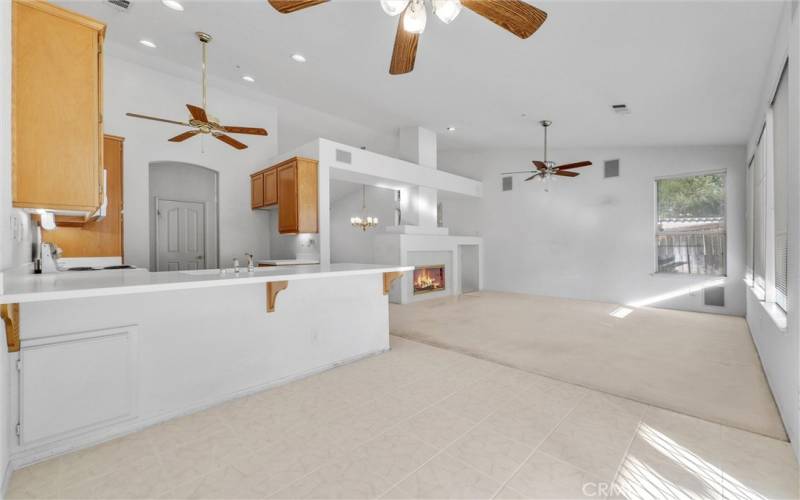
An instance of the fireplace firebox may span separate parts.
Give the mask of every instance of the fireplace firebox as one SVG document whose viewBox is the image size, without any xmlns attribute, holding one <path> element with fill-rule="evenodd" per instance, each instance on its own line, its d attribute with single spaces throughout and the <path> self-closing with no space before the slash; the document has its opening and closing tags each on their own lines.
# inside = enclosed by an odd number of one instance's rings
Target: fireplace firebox
<svg viewBox="0 0 800 500">
<path fill-rule="evenodd" d="M 413 272 L 413 291 L 414 295 L 440 291 L 445 290 L 445 265 L 426 265 L 424 266 L 417 266 Z"/>
</svg>

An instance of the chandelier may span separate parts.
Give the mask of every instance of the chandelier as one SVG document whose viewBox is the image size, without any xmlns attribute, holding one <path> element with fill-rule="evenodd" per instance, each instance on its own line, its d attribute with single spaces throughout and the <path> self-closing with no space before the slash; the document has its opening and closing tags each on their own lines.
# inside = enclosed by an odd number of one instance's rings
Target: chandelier
<svg viewBox="0 0 800 500">
<path fill-rule="evenodd" d="M 366 203 L 366 185 L 362 185 L 362 207 L 361 214 L 350 218 L 351 225 L 364 231 L 378 225 L 379 221 L 378 217 L 367 216 Z"/>
</svg>

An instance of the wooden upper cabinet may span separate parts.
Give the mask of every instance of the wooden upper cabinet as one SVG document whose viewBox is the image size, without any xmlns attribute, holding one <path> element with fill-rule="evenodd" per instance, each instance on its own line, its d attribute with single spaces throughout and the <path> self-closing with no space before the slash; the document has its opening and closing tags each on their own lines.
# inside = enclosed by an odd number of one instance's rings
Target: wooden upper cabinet
<svg viewBox="0 0 800 500">
<path fill-rule="evenodd" d="M 73 224 L 62 222 L 69 217 L 56 217 L 57 229 L 46 232 L 47 241 L 54 243 L 62 249 L 64 257 L 100 257 L 123 256 L 123 156 L 124 138 L 115 136 L 106 135 L 104 141 L 104 157 L 107 174 L 107 191 L 108 203 L 105 218 Z"/>
<path fill-rule="evenodd" d="M 313 233 L 318 232 L 318 198 L 317 161 L 300 157 L 295 157 L 276 166 L 277 170 L 278 220 L 278 229 L 280 234 Z"/>
<path fill-rule="evenodd" d="M 271 168 L 251 175 L 251 208 L 255 209 L 271 207 L 277 204 L 277 187 L 276 180 L 277 168 Z"/>
<path fill-rule="evenodd" d="M 251 175 L 251 207 L 255 209 L 256 208 L 261 208 L 264 204 L 264 188 L 263 173 L 260 173 Z"/>
<path fill-rule="evenodd" d="M 102 48 L 105 24 L 41 1 L 14 0 L 12 10 L 13 75 L 12 90 L 12 186 L 14 207 L 43 208 L 61 211 L 93 212 L 102 204 Z"/>
<path fill-rule="evenodd" d="M 264 196 L 264 206 L 271 206 L 278 203 L 277 184 L 277 169 L 272 168 L 264 172 L 263 176 Z"/>
<path fill-rule="evenodd" d="M 277 204 L 278 214 L 278 230 L 280 234 L 314 233 L 318 232 L 318 161 L 301 157 L 295 157 L 251 175 L 251 205 L 252 209 L 271 207 Z"/>
</svg>

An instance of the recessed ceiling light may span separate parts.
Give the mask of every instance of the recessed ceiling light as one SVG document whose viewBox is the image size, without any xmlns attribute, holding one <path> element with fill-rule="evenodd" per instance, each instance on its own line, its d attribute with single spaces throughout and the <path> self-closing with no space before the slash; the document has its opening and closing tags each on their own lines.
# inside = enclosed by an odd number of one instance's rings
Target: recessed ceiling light
<svg viewBox="0 0 800 500">
<path fill-rule="evenodd" d="M 301 63 L 307 62 L 306 61 L 306 59 L 302 54 L 296 53 L 291 56 L 291 58 L 295 61 Z"/>
<path fill-rule="evenodd" d="M 143 39 L 139 41 L 139 43 L 147 47 L 152 48 L 156 48 L 157 46 L 154 42 L 147 40 Z"/>
<path fill-rule="evenodd" d="M 242 77 L 243 80 L 251 83 L 255 82 L 255 79 L 252 77 L 248 75 L 246 75 Z"/>
<path fill-rule="evenodd" d="M 456 131 L 456 128 L 452 126 L 448 126 L 446 130 L 449 132 L 453 132 Z"/>
<path fill-rule="evenodd" d="M 184 11 L 184 8 L 181 3 L 180 3 L 176 0 L 161 0 L 162 4 L 167 7 L 173 10 L 178 11 Z"/>
</svg>

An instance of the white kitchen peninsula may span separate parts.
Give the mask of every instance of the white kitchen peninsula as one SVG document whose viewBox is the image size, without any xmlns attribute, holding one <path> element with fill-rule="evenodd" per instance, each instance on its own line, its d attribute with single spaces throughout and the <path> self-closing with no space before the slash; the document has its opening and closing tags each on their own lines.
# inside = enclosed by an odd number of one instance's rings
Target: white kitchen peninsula
<svg viewBox="0 0 800 500">
<path fill-rule="evenodd" d="M 12 425 L 19 422 L 19 438 L 11 450 L 16 467 L 76 447 L 85 446 L 230 399 L 312 374 L 389 348 L 388 286 L 411 267 L 342 264 L 258 268 L 252 273 L 243 268 L 239 273 L 212 271 L 151 273 L 143 270 L 120 270 L 5 276 L 0 304 L 5 304 L 7 321 L 19 329 L 19 351 L 9 353 L 20 368 L 12 374 Z"/>
</svg>

